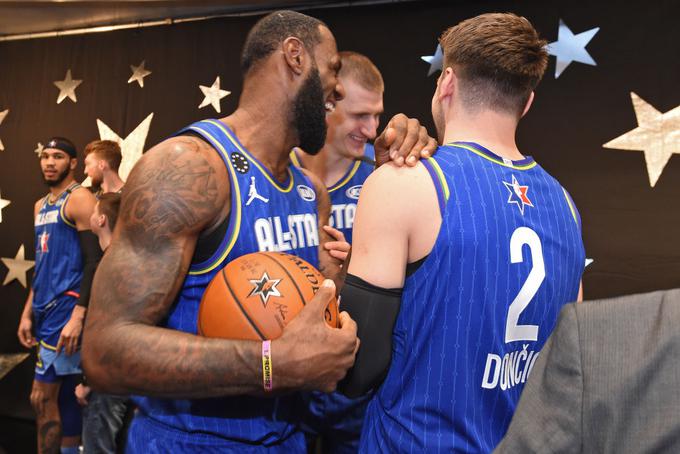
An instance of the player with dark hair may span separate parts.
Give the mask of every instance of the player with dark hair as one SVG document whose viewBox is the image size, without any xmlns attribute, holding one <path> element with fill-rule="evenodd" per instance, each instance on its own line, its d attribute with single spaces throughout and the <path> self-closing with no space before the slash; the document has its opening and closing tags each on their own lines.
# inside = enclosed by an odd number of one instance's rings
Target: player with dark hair
<svg viewBox="0 0 680 454">
<path fill-rule="evenodd" d="M 326 130 L 325 118 L 344 94 L 336 75 L 341 65 L 332 33 L 321 21 L 290 11 L 277 11 L 261 19 L 248 34 L 244 49 L 244 83 L 238 109 L 226 118 L 197 122 L 145 153 L 130 174 L 122 197 L 121 210 L 114 238 L 98 269 L 85 333 L 84 364 L 90 383 L 105 392 L 137 394 L 138 409 L 128 435 L 127 452 L 185 452 L 209 449 L 222 452 L 303 451 L 306 443 L 298 428 L 298 397 L 281 393 L 299 389 L 332 391 L 353 362 L 358 344 L 353 320 L 341 312 L 339 330 L 326 326 L 323 312 L 335 288 L 332 280 L 326 280 L 316 295 L 284 329 L 280 338 L 261 342 L 203 338 L 196 335 L 199 301 L 209 282 L 229 261 L 246 253 L 275 250 L 293 253 L 316 265 L 326 277 L 340 278 L 340 262 L 321 247 L 329 237 L 320 227 L 328 222 L 329 202 L 324 186 L 317 178 L 290 165 L 289 152 L 296 145 L 314 153 L 324 145 Z M 433 151 L 435 142 L 417 122 L 401 115 L 392 120 L 392 127 L 376 140 L 376 153 L 385 157 L 392 148 L 403 154 Z M 271 346 L 272 377 L 263 383 L 263 350 Z"/>
<path fill-rule="evenodd" d="M 527 19 L 511 14 L 486 14 L 464 21 L 446 31 L 440 39 L 445 61 L 432 101 L 433 117 L 442 143 L 435 156 L 409 169 L 385 164 L 366 180 L 358 204 L 351 261 L 342 295 L 342 306 L 357 322 L 361 344 L 356 363 L 342 387 L 350 396 L 380 386 L 368 407 L 359 451 L 365 452 L 490 452 L 505 433 L 532 365 L 554 327 L 562 305 L 580 298 L 580 283 L 585 261 L 580 218 L 567 191 L 530 157 L 520 154 L 514 138 L 519 119 L 528 111 L 547 64 L 545 44 Z"/>
<path fill-rule="evenodd" d="M 96 238 L 89 228 L 89 219 L 95 203 L 94 195 L 74 182 L 74 171 L 77 165 L 76 147 L 66 138 L 54 137 L 48 141 L 40 156 L 40 163 L 43 179 L 49 188 L 50 193 L 36 202 L 34 209 L 36 260 L 35 274 L 19 325 L 18 336 L 22 345 L 28 348 L 38 346 L 38 360 L 30 399 L 37 415 L 38 453 L 60 452 L 77 453 L 80 436 L 81 422 L 80 410 L 75 400 L 74 388 L 81 373 L 79 343 L 86 308 L 76 303 L 88 300 L 93 273 L 101 253 Z"/>
<path fill-rule="evenodd" d="M 89 143 L 84 150 L 85 160 L 85 174 L 91 178 L 93 187 L 98 189 L 97 196 L 110 192 L 120 192 L 124 184 L 118 173 L 118 171 L 122 158 L 121 148 L 117 142 L 109 140 L 98 140 Z"/>
</svg>

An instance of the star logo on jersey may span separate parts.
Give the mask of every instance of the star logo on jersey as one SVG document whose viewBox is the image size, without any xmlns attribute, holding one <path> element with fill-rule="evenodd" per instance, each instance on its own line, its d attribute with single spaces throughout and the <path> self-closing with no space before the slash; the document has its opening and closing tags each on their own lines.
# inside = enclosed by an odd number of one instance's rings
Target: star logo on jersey
<svg viewBox="0 0 680 454">
<path fill-rule="evenodd" d="M 527 194 L 529 187 L 527 186 L 520 185 L 513 174 L 511 183 L 503 181 L 503 183 L 509 191 L 509 197 L 507 203 L 517 205 L 522 215 L 524 214 L 524 207 L 526 206 L 535 207 L 531 201 L 528 197 Z"/>
<path fill-rule="evenodd" d="M 49 235 L 45 230 L 39 237 L 40 248 L 39 251 L 43 253 L 45 253 L 49 252 L 48 245 Z"/>
<path fill-rule="evenodd" d="M 260 279 L 252 279 L 248 281 L 255 286 L 247 297 L 255 296 L 259 296 L 264 307 L 266 307 L 270 296 L 282 297 L 282 295 L 276 287 L 281 281 L 281 279 L 271 279 L 265 271 Z"/>
</svg>

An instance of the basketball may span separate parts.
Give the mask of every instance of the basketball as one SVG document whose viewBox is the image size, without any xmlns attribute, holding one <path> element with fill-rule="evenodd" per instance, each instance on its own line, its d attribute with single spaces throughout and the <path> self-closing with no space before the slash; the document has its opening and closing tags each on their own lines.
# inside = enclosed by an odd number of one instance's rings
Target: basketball
<svg viewBox="0 0 680 454">
<path fill-rule="evenodd" d="M 296 316 L 306 303 L 310 301 L 321 285 L 324 279 L 318 270 L 303 259 L 289 254 L 278 252 L 258 252 L 241 256 L 227 264 L 210 282 L 201 300 L 198 317 L 198 331 L 202 336 L 233 339 L 256 340 L 274 339 L 280 336 L 285 325 Z M 334 328 L 338 326 L 337 300 L 333 298 L 326 309 L 325 318 L 328 325 Z"/>
</svg>

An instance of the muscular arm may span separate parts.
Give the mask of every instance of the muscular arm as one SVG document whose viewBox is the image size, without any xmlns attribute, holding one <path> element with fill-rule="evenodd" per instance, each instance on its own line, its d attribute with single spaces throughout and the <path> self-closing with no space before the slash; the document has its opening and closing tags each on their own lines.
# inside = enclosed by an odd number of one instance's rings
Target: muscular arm
<svg viewBox="0 0 680 454">
<path fill-rule="evenodd" d="M 227 202 L 229 193 L 226 171 L 216 154 L 208 145 L 196 138 L 182 137 L 163 142 L 143 156 L 131 174 L 123 197 L 120 215 L 112 243 L 95 277 L 83 348 L 83 363 L 90 383 L 95 387 L 109 392 L 150 394 L 171 397 L 200 397 L 255 392 L 261 389 L 261 371 L 258 365 L 260 344 L 256 342 L 218 340 L 200 337 L 155 326 L 167 315 L 186 275 L 199 232 L 216 217 Z"/>
</svg>

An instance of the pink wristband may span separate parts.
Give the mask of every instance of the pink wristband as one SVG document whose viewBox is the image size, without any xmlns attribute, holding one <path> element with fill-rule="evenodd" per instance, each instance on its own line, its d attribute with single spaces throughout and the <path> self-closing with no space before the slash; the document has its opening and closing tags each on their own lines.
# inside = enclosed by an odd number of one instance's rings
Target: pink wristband
<svg viewBox="0 0 680 454">
<path fill-rule="evenodd" d="M 273 388 L 272 379 L 272 369 L 271 346 L 271 340 L 266 340 L 262 342 L 262 359 L 263 381 L 263 385 L 265 392 L 271 392 Z"/>
</svg>

